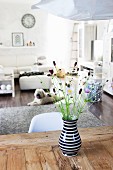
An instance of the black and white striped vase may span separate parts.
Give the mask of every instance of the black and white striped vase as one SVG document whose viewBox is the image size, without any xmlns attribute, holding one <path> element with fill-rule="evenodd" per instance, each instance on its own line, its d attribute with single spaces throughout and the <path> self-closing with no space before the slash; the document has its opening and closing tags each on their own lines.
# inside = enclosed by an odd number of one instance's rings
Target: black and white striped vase
<svg viewBox="0 0 113 170">
<path fill-rule="evenodd" d="M 81 146 L 81 140 L 77 127 L 77 120 L 71 120 L 69 121 L 63 120 L 63 129 L 60 135 L 59 140 L 59 146 L 64 156 L 75 156 L 77 155 L 79 150 Z"/>
</svg>

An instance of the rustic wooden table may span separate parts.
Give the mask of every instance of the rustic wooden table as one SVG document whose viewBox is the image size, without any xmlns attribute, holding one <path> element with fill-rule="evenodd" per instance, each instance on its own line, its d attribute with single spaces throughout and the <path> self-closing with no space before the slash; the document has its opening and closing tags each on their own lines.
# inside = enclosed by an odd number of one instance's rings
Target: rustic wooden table
<svg viewBox="0 0 113 170">
<path fill-rule="evenodd" d="M 58 146 L 58 140 L 60 132 L 61 131 L 55 131 L 44 133 L 19 134 L 9 135 L 1 135 L 0 138 L 0 170 L 95 170 L 99 170 L 103 169 L 108 170 L 106 169 L 112 170 L 113 168 L 113 127 L 100 127 L 96 128 L 79 128 L 80 135 L 82 139 L 82 147 L 77 157 L 67 157 L 63 156 Z"/>
</svg>

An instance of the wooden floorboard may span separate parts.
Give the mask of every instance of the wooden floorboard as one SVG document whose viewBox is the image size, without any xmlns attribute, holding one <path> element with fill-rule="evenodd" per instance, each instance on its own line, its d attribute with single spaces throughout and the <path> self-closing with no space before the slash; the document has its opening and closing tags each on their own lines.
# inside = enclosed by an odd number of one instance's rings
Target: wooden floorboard
<svg viewBox="0 0 113 170">
<path fill-rule="evenodd" d="M 18 80 L 19 79 L 15 80 L 15 91 L 16 93 L 14 98 L 10 95 L 12 94 L 7 94 L 1 95 L 0 93 L 0 108 L 9 107 L 15 107 L 22 106 L 26 106 L 27 104 L 28 103 L 32 101 L 34 97 L 34 91 L 36 90 L 27 90 L 21 91 L 19 87 L 19 83 Z M 106 123 L 106 125 L 113 125 L 113 98 L 112 96 L 107 94 L 108 93 L 103 93 L 103 97 L 102 102 L 98 102 L 92 105 L 89 110 L 90 110 L 90 112 L 94 114 L 96 117 L 100 119 Z"/>
</svg>

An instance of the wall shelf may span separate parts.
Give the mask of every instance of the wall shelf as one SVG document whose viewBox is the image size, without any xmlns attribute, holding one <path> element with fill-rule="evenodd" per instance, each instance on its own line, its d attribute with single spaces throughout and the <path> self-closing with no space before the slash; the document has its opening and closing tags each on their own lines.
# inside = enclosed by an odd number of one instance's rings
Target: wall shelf
<svg viewBox="0 0 113 170">
<path fill-rule="evenodd" d="M 74 68 L 73 67 L 73 63 L 74 64 L 76 60 L 77 62 L 78 54 L 78 25 L 79 24 L 75 23 L 74 22 L 72 36 L 71 41 L 72 39 L 71 44 L 72 42 L 71 52 L 70 63 L 70 67 Z"/>
<path fill-rule="evenodd" d="M 0 49 L 13 49 L 26 48 L 26 49 L 37 48 L 36 46 L 22 46 L 18 47 L 10 46 L 0 46 Z"/>
<path fill-rule="evenodd" d="M 13 90 L 0 90 L 0 94 L 6 94 L 13 93 Z"/>
</svg>

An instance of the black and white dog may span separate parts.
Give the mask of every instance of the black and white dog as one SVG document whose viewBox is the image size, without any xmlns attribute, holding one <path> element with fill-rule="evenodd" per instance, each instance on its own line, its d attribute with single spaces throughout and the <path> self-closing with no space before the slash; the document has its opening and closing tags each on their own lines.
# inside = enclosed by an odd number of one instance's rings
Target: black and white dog
<svg viewBox="0 0 113 170">
<path fill-rule="evenodd" d="M 50 104 L 54 103 L 63 99 L 63 97 L 58 97 L 57 95 L 53 94 L 47 93 L 42 89 L 36 89 L 34 95 L 34 100 L 26 105 L 30 106 L 39 105 Z"/>
</svg>

